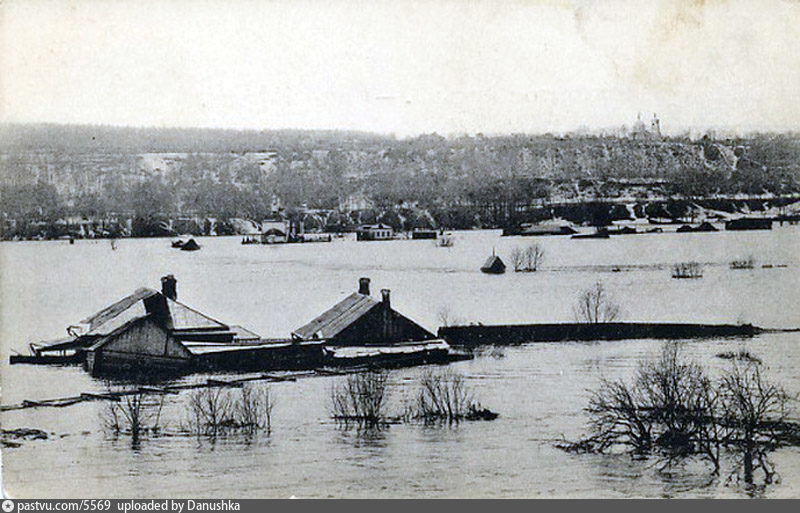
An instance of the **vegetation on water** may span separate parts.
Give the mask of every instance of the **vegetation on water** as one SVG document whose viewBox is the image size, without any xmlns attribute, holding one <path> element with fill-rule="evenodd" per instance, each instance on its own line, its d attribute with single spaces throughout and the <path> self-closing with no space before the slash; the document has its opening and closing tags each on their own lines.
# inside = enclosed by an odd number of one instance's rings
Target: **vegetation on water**
<svg viewBox="0 0 800 513">
<path fill-rule="evenodd" d="M 271 418 L 274 402 L 269 387 L 257 388 L 245 385 L 236 392 L 222 388 L 204 388 L 191 393 L 186 408 L 186 424 L 185 429 L 193 434 L 212 437 L 233 433 L 241 433 L 252 435 L 260 431 L 271 434 Z"/>
<path fill-rule="evenodd" d="M 662 470 L 695 459 L 708 463 L 714 476 L 727 469 L 728 481 L 743 481 L 749 487 L 768 485 L 777 479 L 777 473 L 769 454 L 780 447 L 800 445 L 800 424 L 790 421 L 789 397 L 781 386 L 771 382 L 764 376 L 761 364 L 754 360 L 734 360 L 729 368 L 718 378 L 712 378 L 703 367 L 684 358 L 679 342 L 665 343 L 659 358 L 641 363 L 632 382 L 602 379 L 599 388 L 592 393 L 586 411 L 589 417 L 589 436 L 576 442 L 563 442 L 557 446 L 569 452 L 607 453 L 620 449 L 637 455 L 658 457 Z"/>
<path fill-rule="evenodd" d="M 672 277 L 678 279 L 698 279 L 703 277 L 703 269 L 701 263 L 694 261 L 674 264 L 672 270 Z"/>
<path fill-rule="evenodd" d="M 517 246 L 512 249 L 510 259 L 515 272 L 535 272 L 543 262 L 545 253 L 544 249 L 539 243 L 534 243 L 523 248 Z"/>
<path fill-rule="evenodd" d="M 385 409 L 387 375 L 385 372 L 372 371 L 372 372 L 349 374 L 343 382 L 337 382 L 331 388 L 330 397 L 331 413 L 333 418 L 338 421 L 362 423 L 369 426 L 378 424 L 385 421 L 384 407 Z"/>
<path fill-rule="evenodd" d="M 580 322 L 596 324 L 616 321 L 620 315 L 621 307 L 606 290 L 602 282 L 598 281 L 591 287 L 582 291 L 579 295 L 574 310 L 575 317 Z"/>
<path fill-rule="evenodd" d="M 743 258 L 732 261 L 729 266 L 731 269 L 738 270 L 753 269 L 755 266 L 755 260 L 753 256 L 750 256 Z"/>
<path fill-rule="evenodd" d="M 447 370 L 440 372 L 428 370 L 419 377 L 419 390 L 415 402 L 407 408 L 406 418 L 420 419 L 427 423 L 443 422 L 452 423 L 464 420 L 492 420 L 496 418 L 497 414 L 480 406 L 475 400 L 472 390 L 468 387 L 464 375 Z"/>
<path fill-rule="evenodd" d="M 746 347 L 742 346 L 735 351 L 728 351 L 716 354 L 716 356 L 723 359 L 730 360 L 738 360 L 742 361 L 751 362 L 758 364 L 762 363 L 762 360 L 757 356 L 751 353 Z"/>
<path fill-rule="evenodd" d="M 101 412 L 101 420 L 104 428 L 109 432 L 115 435 L 123 434 L 131 436 L 132 444 L 137 445 L 143 435 L 160 433 L 161 427 L 161 415 L 164 405 L 165 395 L 155 397 L 147 394 L 138 393 L 119 397 L 117 401 L 109 402 Z"/>
<path fill-rule="evenodd" d="M 392 422 L 421 421 L 428 424 L 441 422 L 452 423 L 468 420 L 494 420 L 498 414 L 480 406 L 474 399 L 474 394 L 467 384 L 464 375 L 447 370 L 442 371 L 427 370 L 420 375 L 414 399 L 406 402 L 403 412 L 399 415 L 387 415 L 386 410 L 388 392 L 386 372 L 372 371 L 348 375 L 344 380 L 333 385 L 331 389 L 330 408 L 332 418 L 345 424 L 355 423 L 361 426 L 373 427 Z"/>
</svg>

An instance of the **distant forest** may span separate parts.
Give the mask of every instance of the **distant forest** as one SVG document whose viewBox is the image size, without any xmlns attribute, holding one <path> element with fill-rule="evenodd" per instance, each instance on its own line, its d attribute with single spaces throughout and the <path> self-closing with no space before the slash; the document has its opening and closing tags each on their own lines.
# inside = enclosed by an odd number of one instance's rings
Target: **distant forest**
<svg viewBox="0 0 800 513">
<path fill-rule="evenodd" d="M 685 137 L 661 138 L 651 134 L 603 135 L 562 135 L 442 136 L 433 134 L 401 139 L 361 132 L 280 130 L 271 131 L 52 125 L 0 125 L 0 202 L 4 219 L 51 221 L 67 215 L 97 218 L 120 212 L 136 217 L 189 215 L 220 218 L 238 217 L 259 220 L 273 215 L 277 204 L 285 212 L 313 209 L 340 211 L 373 210 L 362 219 L 372 219 L 389 210 L 422 212 L 436 224 L 453 227 L 499 226 L 546 202 L 593 201 L 624 197 L 647 201 L 656 198 L 695 198 L 739 194 L 793 194 L 800 191 L 800 136 L 793 134 L 758 134 L 732 139 L 707 136 L 695 141 Z M 141 164 L 142 154 L 183 154 L 172 158 L 166 169 L 152 170 Z"/>
</svg>

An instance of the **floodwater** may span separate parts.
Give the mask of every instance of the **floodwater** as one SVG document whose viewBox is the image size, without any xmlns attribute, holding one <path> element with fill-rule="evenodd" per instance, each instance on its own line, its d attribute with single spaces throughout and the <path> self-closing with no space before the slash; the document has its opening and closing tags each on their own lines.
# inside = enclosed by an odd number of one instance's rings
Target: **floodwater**
<svg viewBox="0 0 800 513">
<path fill-rule="evenodd" d="M 2 404 L 106 390 L 107 385 L 75 367 L 8 366 L 8 354 L 26 351 L 28 342 L 63 336 L 65 328 L 143 285 L 158 289 L 160 276 L 171 272 L 177 277 L 179 300 L 229 324 L 241 324 L 267 337 L 283 337 L 356 289 L 359 276 L 371 277 L 373 294 L 391 288 L 393 306 L 434 331 L 445 317 L 451 324 L 573 321 L 572 307 L 579 292 L 600 280 L 622 308 L 622 320 L 727 323 L 746 322 L 769 328 L 800 328 L 800 226 L 777 226 L 771 231 L 636 235 L 582 241 L 561 237 L 501 238 L 498 231 L 457 232 L 453 248 L 439 248 L 431 241 L 358 242 L 338 239 L 331 243 L 276 246 L 241 246 L 239 237 L 198 239 L 203 249 L 192 254 L 172 249 L 167 239 L 121 240 L 115 252 L 108 241 L 0 243 L 2 372 Z M 126 436 L 115 437 L 103 430 L 104 401 L 2 413 L 2 428 L 32 427 L 50 432 L 48 440 L 33 440 L 2 451 L 2 480 L 7 494 L 18 497 L 633 497 L 746 497 L 741 487 L 710 477 L 702 464 L 662 472 L 657 462 L 618 456 L 571 455 L 554 448 L 554 440 L 577 438 L 584 432 L 589 391 L 603 378 L 630 377 L 640 361 L 658 354 L 661 342 L 641 340 L 591 343 L 546 343 L 488 349 L 472 360 L 451 364 L 451 369 L 463 374 L 480 403 L 501 414 L 497 420 L 448 426 L 396 425 L 377 431 L 346 429 L 329 420 L 330 387 L 342 377 L 314 377 L 268 385 L 275 401 L 271 435 L 231 436 L 213 441 L 180 434 L 188 392 L 167 396 L 161 417 L 163 433 L 134 443 Z M 800 394 L 800 333 L 780 332 L 744 339 L 686 341 L 684 353 L 718 373 L 729 364 L 715 354 L 743 346 L 763 359 L 767 377 L 781 382 L 792 394 Z M 477 270 L 493 249 L 508 262 L 512 247 L 537 242 L 545 248 L 544 268 L 535 273 L 482 274 Z M 767 497 L 800 497 L 800 449 L 781 449 L 772 455 L 782 480 L 762 492 Z M 391 371 L 389 378 L 389 411 L 400 412 L 404 399 L 413 395 L 422 367 Z M 703 279 L 672 280 L 670 264 L 692 260 L 704 263 Z M 730 270 L 728 262 L 752 256 L 757 262 L 754 270 Z"/>
</svg>

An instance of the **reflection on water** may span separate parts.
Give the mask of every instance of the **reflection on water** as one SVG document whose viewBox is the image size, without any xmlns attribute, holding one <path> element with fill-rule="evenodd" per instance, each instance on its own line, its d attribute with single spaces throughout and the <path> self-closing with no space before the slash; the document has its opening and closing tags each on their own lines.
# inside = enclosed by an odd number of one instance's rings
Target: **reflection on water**
<svg viewBox="0 0 800 513">
<path fill-rule="evenodd" d="M 142 286 L 156 287 L 162 274 L 176 274 L 180 300 L 228 323 L 244 325 L 266 336 L 285 336 L 354 290 L 359 276 L 370 276 L 376 288 L 391 288 L 394 306 L 434 331 L 442 308 L 467 323 L 570 322 L 576 294 L 599 279 L 623 307 L 625 321 L 748 322 L 767 327 L 800 327 L 800 234 L 800 227 L 777 227 L 773 231 L 647 235 L 583 241 L 555 237 L 539 239 L 547 254 L 543 272 L 486 276 L 477 270 L 494 247 L 502 257 L 531 239 L 500 237 L 497 231 L 462 233 L 453 248 L 438 248 L 426 241 L 359 243 L 352 241 L 276 247 L 242 246 L 238 237 L 201 240 L 202 252 L 173 252 L 166 240 L 128 240 L 112 252 L 106 241 L 0 243 L 2 300 L 0 310 L 3 403 L 106 391 L 108 384 L 74 367 L 7 366 L 10 351 L 26 352 L 27 342 L 61 336 L 65 327 Z M 743 487 L 726 485 L 726 475 L 713 479 L 701 465 L 660 471 L 658 461 L 567 454 L 554 447 L 555 439 L 578 439 L 585 431 L 587 399 L 602 377 L 629 379 L 641 360 L 659 354 L 659 342 L 641 340 L 597 343 L 552 343 L 480 349 L 475 359 L 450 366 L 465 375 L 479 402 L 501 415 L 496 421 L 434 426 L 410 423 L 369 431 L 342 428 L 329 418 L 329 391 L 336 378 L 316 377 L 269 385 L 275 400 L 270 436 L 226 436 L 211 440 L 181 433 L 188 393 L 166 396 L 159 435 L 142 435 L 134 448 L 130 436 L 110 437 L 103 429 L 100 414 L 104 401 L 2 413 L 3 428 L 34 427 L 52 433 L 47 440 L 25 441 L 19 449 L 3 449 L 4 484 L 9 494 L 20 496 L 177 497 L 403 497 L 416 496 L 439 497 L 746 497 Z M 767 375 L 796 395 L 800 390 L 800 333 L 771 333 L 745 340 L 715 339 L 686 342 L 686 352 L 716 375 L 729 364 L 715 355 L 744 346 L 763 360 Z M 762 491 L 766 497 L 796 497 L 800 488 L 800 450 L 780 449 L 773 456 L 782 480 Z M 388 413 L 401 412 L 405 401 L 414 395 L 422 367 L 389 372 Z M 709 263 L 702 279 L 687 282 L 669 277 L 671 263 L 692 260 Z M 728 262 L 750 253 L 758 262 L 787 264 L 786 268 L 731 271 Z M 170 383 L 200 382 L 206 375 L 168 379 Z M 616 266 L 625 272 L 606 272 Z"/>
<path fill-rule="evenodd" d="M 357 423 L 346 423 L 336 422 L 336 436 L 335 440 L 339 443 L 357 448 L 363 448 L 382 449 L 386 447 L 387 443 L 387 433 L 389 429 L 390 425 L 364 425 Z"/>
</svg>

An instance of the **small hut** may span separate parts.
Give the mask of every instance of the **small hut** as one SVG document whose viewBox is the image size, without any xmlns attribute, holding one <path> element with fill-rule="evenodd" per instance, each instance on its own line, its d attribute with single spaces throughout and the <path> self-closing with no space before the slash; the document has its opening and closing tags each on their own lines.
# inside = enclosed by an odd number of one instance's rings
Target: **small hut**
<svg viewBox="0 0 800 513">
<path fill-rule="evenodd" d="M 192 238 L 191 238 L 179 247 L 183 251 L 195 251 L 200 249 L 201 248 L 199 244 Z"/>
<path fill-rule="evenodd" d="M 493 255 L 489 257 L 480 269 L 483 273 L 492 274 L 502 274 L 506 271 L 506 266 L 499 256 L 495 255 L 493 251 Z"/>
</svg>

